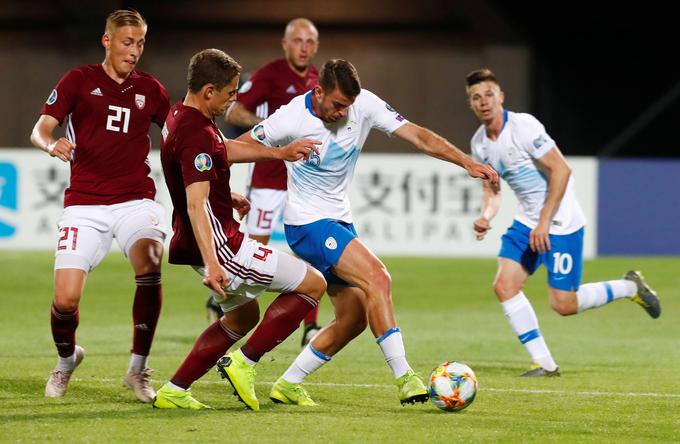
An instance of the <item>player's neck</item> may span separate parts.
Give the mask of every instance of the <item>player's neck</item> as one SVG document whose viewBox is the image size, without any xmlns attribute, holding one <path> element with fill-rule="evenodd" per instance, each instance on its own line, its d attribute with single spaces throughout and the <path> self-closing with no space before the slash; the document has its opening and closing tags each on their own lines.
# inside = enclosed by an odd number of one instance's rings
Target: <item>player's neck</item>
<svg viewBox="0 0 680 444">
<path fill-rule="evenodd" d="M 190 93 L 187 93 L 183 102 L 183 105 L 187 107 L 191 107 L 196 109 L 200 112 L 207 118 L 212 120 L 214 118 L 210 112 L 206 104 L 201 101 L 197 96 Z"/>
<path fill-rule="evenodd" d="M 301 77 L 305 77 L 307 74 L 309 70 L 309 65 L 307 66 L 302 70 L 301 70 L 294 66 L 291 62 L 287 60 L 287 63 L 292 72 Z"/>
<path fill-rule="evenodd" d="M 105 59 L 101 64 L 102 68 L 107 75 L 113 80 L 119 84 L 123 84 L 128 77 L 130 73 L 123 74 L 119 74 L 109 62 Z"/>
<path fill-rule="evenodd" d="M 487 122 L 483 122 L 486 132 L 487 137 L 491 140 L 496 140 L 499 136 L 503 128 L 505 120 L 504 113 L 502 109 L 493 119 Z"/>
</svg>

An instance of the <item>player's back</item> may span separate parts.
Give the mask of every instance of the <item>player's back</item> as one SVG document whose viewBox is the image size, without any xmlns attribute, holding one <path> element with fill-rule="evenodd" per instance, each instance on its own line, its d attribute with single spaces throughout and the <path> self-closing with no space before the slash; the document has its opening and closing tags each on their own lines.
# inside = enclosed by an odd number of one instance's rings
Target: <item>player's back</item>
<svg viewBox="0 0 680 444">
<path fill-rule="evenodd" d="M 149 173 L 148 155 L 150 147 L 149 129 L 152 122 L 162 125 L 169 107 L 168 95 L 162 85 L 153 77 L 145 73 L 133 71 L 123 83 L 119 84 L 109 77 L 100 65 L 86 65 L 74 69 L 65 74 L 51 94 L 41 112 L 57 119 L 60 124 L 67 120 L 66 136 L 76 146 L 71 166 L 71 183 L 65 194 L 65 205 L 110 204 L 143 198 L 154 199 L 155 187 Z"/>
<path fill-rule="evenodd" d="M 195 108 L 185 105 L 180 101 L 171 108 L 162 131 L 161 158 L 165 179 L 173 205 L 173 229 L 174 233 L 170 246 L 169 262 L 178 264 L 201 265 L 202 259 L 194 235 L 187 208 L 186 187 L 196 182 L 209 181 L 210 185 L 207 210 L 215 235 L 218 251 L 224 244 L 233 253 L 239 250 L 243 236 L 239 231 L 239 223 L 234 220 L 229 180 L 230 176 L 226 146 L 213 120 L 206 118 Z"/>
</svg>

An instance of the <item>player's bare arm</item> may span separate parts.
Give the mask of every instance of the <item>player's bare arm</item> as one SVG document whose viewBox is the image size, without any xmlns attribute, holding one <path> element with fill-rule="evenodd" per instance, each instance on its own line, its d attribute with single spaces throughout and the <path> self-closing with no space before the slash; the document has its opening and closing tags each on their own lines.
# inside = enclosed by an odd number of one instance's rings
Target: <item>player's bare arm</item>
<svg viewBox="0 0 680 444">
<path fill-rule="evenodd" d="M 498 174 L 489 166 L 476 162 L 466 154 L 452 144 L 447 140 L 429 129 L 420 126 L 409 122 L 397 129 L 394 134 L 414 145 L 419 150 L 433 157 L 453 163 L 467 170 L 468 174 L 472 177 L 490 181 L 492 183 L 498 183 Z"/>
<path fill-rule="evenodd" d="M 543 156 L 536 160 L 537 167 L 541 170 L 548 180 L 548 193 L 545 202 L 541 211 L 538 224 L 530 234 L 530 245 L 533 251 L 541 253 L 550 250 L 549 230 L 552 219 L 559 207 L 567 187 L 571 172 L 570 168 L 563 156 L 561 152 L 557 147 L 554 147 Z"/>
<path fill-rule="evenodd" d="M 58 121 L 54 117 L 45 114 L 40 117 L 33 128 L 30 139 L 34 146 L 48 153 L 51 157 L 56 157 L 65 162 L 69 162 L 72 156 L 72 152 L 76 145 L 72 143 L 67 139 L 63 137 L 55 140 L 53 134 L 55 129 L 58 125 Z"/>
<path fill-rule="evenodd" d="M 319 151 L 316 145 L 322 144 L 319 140 L 306 138 L 297 140 L 281 148 L 270 148 L 254 140 L 250 136 L 249 132 L 243 134 L 235 140 L 229 140 L 227 144 L 228 156 L 230 163 L 243 163 L 272 160 L 283 160 L 293 162 L 302 159 L 307 159 L 312 152 L 319 154 Z"/>
<path fill-rule="evenodd" d="M 501 200 L 500 183 L 493 184 L 487 181 L 483 181 L 483 198 L 480 217 L 473 222 L 473 227 L 475 234 L 477 240 L 482 240 L 491 228 L 490 222 L 497 214 L 501 204 Z"/>
<path fill-rule="evenodd" d="M 235 102 L 227 111 L 225 115 L 225 122 L 229 123 L 229 124 L 243 128 L 251 128 L 259 123 L 263 120 L 247 109 L 240 102 Z"/>
<path fill-rule="evenodd" d="M 229 284 L 229 279 L 226 271 L 219 262 L 216 253 L 213 233 L 209 218 L 207 211 L 207 205 L 210 188 L 210 182 L 206 181 L 192 183 L 186 187 L 187 206 L 187 210 L 191 223 L 193 232 L 202 257 L 205 268 L 205 272 L 203 284 L 219 295 L 222 299 L 226 299 L 226 295 L 223 288 Z"/>
<path fill-rule="evenodd" d="M 245 197 L 239 193 L 231 192 L 232 206 L 237 212 L 241 220 L 247 215 L 251 208 L 250 201 Z"/>
</svg>

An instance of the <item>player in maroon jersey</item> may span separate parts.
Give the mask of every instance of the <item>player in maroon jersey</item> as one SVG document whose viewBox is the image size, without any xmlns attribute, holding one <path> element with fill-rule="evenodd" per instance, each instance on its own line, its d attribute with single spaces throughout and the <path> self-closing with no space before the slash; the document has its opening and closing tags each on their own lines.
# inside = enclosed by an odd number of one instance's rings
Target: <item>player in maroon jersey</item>
<svg viewBox="0 0 680 444">
<path fill-rule="evenodd" d="M 226 122 L 249 130 L 295 97 L 308 91 L 316 85 L 318 74 L 317 70 L 311 63 L 318 49 L 318 32 L 314 24 L 306 18 L 295 18 L 287 24 L 281 43 L 285 57 L 265 65 L 254 72 L 250 79 L 240 88 L 237 102 L 227 111 Z M 252 163 L 247 196 L 252 206 L 246 220 L 249 237 L 265 244 L 269 241 L 271 234 L 282 214 L 285 206 L 287 183 L 287 173 L 283 161 Z M 302 347 L 319 331 L 317 306 L 304 320 Z"/>
<path fill-rule="evenodd" d="M 101 64 L 81 66 L 66 73 L 52 91 L 31 134 L 31 141 L 37 147 L 71 165 L 70 185 L 65 192 L 64 211 L 58 223 L 59 235 L 55 256 L 55 277 L 54 298 L 51 310 L 51 330 L 58 353 L 58 361 L 45 387 L 45 397 L 59 397 L 65 395 L 71 375 L 84 357 L 85 350 L 76 344 L 75 333 L 79 320 L 78 308 L 88 273 L 96 267 L 107 253 L 114 237 L 135 271 L 136 289 L 133 306 L 134 331 L 130 365 L 123 382 L 141 402 L 151 402 L 155 394 L 149 383 L 147 360 L 161 308 L 161 261 L 166 230 L 163 209 L 155 200 L 155 188 L 147 158 L 150 148 L 149 129 L 152 122 L 162 126 L 169 109 L 169 97 L 163 86 L 151 75 L 135 70 L 144 48 L 147 25 L 144 18 L 135 10 L 116 10 L 108 16 L 101 42 L 105 49 L 105 58 Z M 65 122 L 66 137 L 55 138 L 54 129 Z"/>
<path fill-rule="evenodd" d="M 251 239 L 245 238 L 233 216 L 233 208 L 243 217 L 251 207 L 244 197 L 230 191 L 229 180 L 229 162 L 248 162 L 276 159 L 295 161 L 309 156 L 318 141 L 302 139 L 283 148 L 273 149 L 225 140 L 213 119 L 224 114 L 227 107 L 236 100 L 236 93 L 241 67 L 228 55 L 218 49 L 206 49 L 194 55 L 189 63 L 188 90 L 185 99 L 171 108 L 164 127 L 161 157 L 164 173 L 173 204 L 173 236 L 170 244 L 169 263 L 191 265 L 203 276 L 203 283 L 217 294 L 224 315 L 205 330 L 171 380 L 159 389 L 153 407 L 199 409 L 208 407 L 191 397 L 189 390 L 190 385 L 207 372 L 230 347 L 256 325 L 259 319 L 259 307 L 256 298 L 265 291 L 281 292 L 265 312 L 261 323 L 241 349 L 220 360 L 220 370 L 233 386 L 238 396 L 250 409 L 260 410 L 254 387 L 255 365 L 261 357 L 293 332 L 307 313 L 315 307 L 325 291 L 327 283 L 318 271 L 301 260 Z"/>
</svg>

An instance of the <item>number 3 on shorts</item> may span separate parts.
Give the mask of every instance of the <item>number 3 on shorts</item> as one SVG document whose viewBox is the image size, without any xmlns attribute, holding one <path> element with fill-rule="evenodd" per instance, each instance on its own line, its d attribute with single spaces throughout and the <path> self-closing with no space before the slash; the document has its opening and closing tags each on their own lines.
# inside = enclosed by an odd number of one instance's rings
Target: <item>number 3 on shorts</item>
<svg viewBox="0 0 680 444">
<path fill-rule="evenodd" d="M 572 269 L 573 265 L 573 261 L 572 257 L 569 253 L 565 253 L 555 252 L 553 255 L 553 268 L 552 272 L 556 274 L 561 274 L 566 275 L 570 273 Z"/>
</svg>

